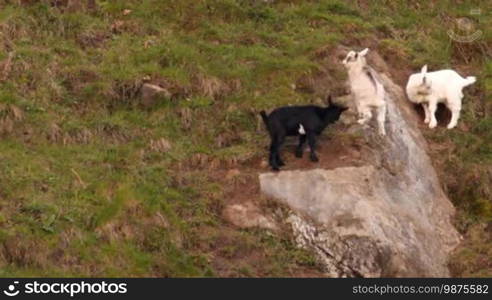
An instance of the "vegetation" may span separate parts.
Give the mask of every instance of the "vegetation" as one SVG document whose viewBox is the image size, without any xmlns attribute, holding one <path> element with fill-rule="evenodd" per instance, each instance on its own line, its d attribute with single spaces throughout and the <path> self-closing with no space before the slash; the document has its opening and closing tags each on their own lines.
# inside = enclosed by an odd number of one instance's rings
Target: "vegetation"
<svg viewBox="0 0 492 300">
<path fill-rule="evenodd" d="M 302 79 L 320 73 L 319 52 L 333 50 L 339 44 L 358 47 L 369 45 L 398 69 L 393 75 L 403 77 L 426 62 L 432 69 L 451 67 L 479 77 L 479 81 L 466 92 L 463 117 L 457 130 L 425 130 L 444 186 L 458 209 L 457 225 L 462 232 L 474 232 L 455 256 L 454 271 L 457 276 L 491 276 L 492 268 L 483 264 L 484 257 L 490 261 L 490 237 L 485 228 L 492 220 L 492 127 L 490 96 L 492 88 L 492 40 L 490 12 L 477 1 L 416 1 L 409 6 L 407 1 L 350 1 L 168 0 L 84 1 L 70 0 L 7 0 L 0 4 L 0 240 L 0 276 L 297 276 L 318 274 L 319 270 L 310 254 L 295 248 L 286 232 L 274 236 L 263 230 L 240 230 L 224 222 L 220 212 L 230 196 L 221 178 L 221 170 L 245 166 L 265 155 L 267 136 L 258 127 L 257 111 L 287 104 L 313 102 L 318 95 L 296 87 Z M 449 38 L 447 32 L 457 16 L 472 18 L 484 32 L 480 39 L 472 43 L 459 43 Z M 138 89 L 146 81 L 160 84 L 171 92 L 172 98 L 145 109 L 139 102 Z M 470 8 L 482 8 L 481 15 L 469 15 Z M 334 78 L 344 78 L 335 71 Z"/>
</svg>

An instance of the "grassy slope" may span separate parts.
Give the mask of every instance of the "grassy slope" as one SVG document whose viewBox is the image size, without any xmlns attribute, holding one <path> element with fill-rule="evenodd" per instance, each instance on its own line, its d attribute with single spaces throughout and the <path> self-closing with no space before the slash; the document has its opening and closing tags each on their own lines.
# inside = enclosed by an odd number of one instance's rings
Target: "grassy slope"
<svg viewBox="0 0 492 300">
<path fill-rule="evenodd" d="M 461 69 L 480 78 L 466 98 L 460 130 L 450 132 L 440 129 L 425 133 L 437 148 L 435 155 L 447 190 L 460 211 L 458 223 L 463 231 L 491 221 L 492 211 L 490 184 L 492 163 L 490 104 L 485 91 L 492 89 L 491 33 L 486 31 L 483 39 L 465 49 L 450 40 L 446 34 L 448 17 L 467 15 L 473 4 L 450 5 L 453 1 L 426 1 L 407 8 L 407 1 L 361 1 L 360 7 L 348 1 L 280 1 L 267 5 L 261 1 L 233 0 L 151 0 L 129 1 L 99 1 L 96 10 L 77 5 L 54 7 L 47 1 L 25 1 L 25 5 L 0 4 L 0 58 L 3 62 L 0 77 L 0 240 L 4 244 L 0 257 L 0 276 L 46 275 L 63 276 L 294 276 L 316 269 L 312 256 L 293 247 L 286 234 L 276 238 L 261 230 L 238 230 L 227 225 L 220 216 L 226 195 L 222 187 L 210 175 L 209 165 L 232 169 L 264 155 L 265 134 L 257 129 L 256 111 L 284 104 L 313 102 L 313 95 L 296 91 L 292 86 L 301 77 L 316 73 L 318 69 L 314 53 L 323 46 L 330 49 L 340 43 L 361 46 L 361 42 L 380 40 L 377 50 L 405 70 L 416 70 L 425 62 L 433 68 L 470 65 Z M 467 247 L 457 252 L 454 268 L 458 275 L 490 275 L 481 262 L 488 254 L 483 239 L 470 238 Z M 145 78 L 167 86 L 173 93 L 173 101 L 165 101 L 151 109 L 142 109 L 136 105 L 136 90 Z M 490 10 L 482 6 L 482 16 L 475 17 L 482 28 L 491 28 Z M 166 140 L 169 145 L 157 148 L 155 141 Z"/>
</svg>

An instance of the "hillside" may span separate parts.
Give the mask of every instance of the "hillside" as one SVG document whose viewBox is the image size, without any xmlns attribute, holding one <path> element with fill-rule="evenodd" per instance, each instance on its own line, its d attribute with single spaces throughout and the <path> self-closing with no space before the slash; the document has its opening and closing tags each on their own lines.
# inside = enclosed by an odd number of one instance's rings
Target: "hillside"
<svg viewBox="0 0 492 300">
<path fill-rule="evenodd" d="M 420 124 L 443 187 L 458 210 L 454 226 L 466 237 L 449 262 L 453 276 L 492 276 L 492 103 L 492 29 L 491 3 L 484 1 L 416 1 L 409 7 L 407 1 L 194 0 L 92 1 L 70 0 L 8 0 L 0 3 L 0 226 L 0 276 L 296 276 L 323 276 L 322 270 L 312 253 L 297 248 L 287 227 L 275 232 L 256 228 L 242 229 L 225 220 L 223 211 L 227 203 L 259 195 L 252 183 L 259 172 L 265 172 L 268 138 L 257 112 L 288 104 L 319 103 L 329 92 L 338 97 L 347 94 L 339 47 L 371 48 L 388 63 L 392 78 L 403 86 L 408 76 L 427 63 L 431 70 L 450 67 L 465 75 L 477 76 L 478 82 L 465 90 L 462 116 L 456 129 L 447 131 L 442 120 L 434 131 Z M 465 43 L 451 39 L 447 31 L 456 29 L 456 19 L 466 17 L 483 33 L 476 41 Z M 145 82 L 161 86 L 168 93 L 150 103 L 141 100 L 141 87 Z M 345 153 L 344 142 L 355 138 L 340 130 L 327 131 L 339 151 Z M 265 196 L 254 199 L 263 209 L 273 211 L 283 209 Z M 450 118 L 442 108 L 437 119 Z M 469 13 L 479 8 L 479 14 Z"/>
</svg>

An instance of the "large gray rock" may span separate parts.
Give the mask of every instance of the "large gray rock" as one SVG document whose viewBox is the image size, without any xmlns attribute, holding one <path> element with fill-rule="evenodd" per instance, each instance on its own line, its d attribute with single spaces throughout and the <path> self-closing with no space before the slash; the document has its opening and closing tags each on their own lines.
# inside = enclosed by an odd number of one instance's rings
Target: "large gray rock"
<svg viewBox="0 0 492 300">
<path fill-rule="evenodd" d="M 291 225 L 297 242 L 300 246 L 314 250 L 326 266 L 327 274 L 334 277 L 388 277 L 423 276 L 434 277 L 449 276 L 447 265 L 448 254 L 460 242 L 460 237 L 451 222 L 454 208 L 440 186 L 436 173 L 426 152 L 427 145 L 417 126 L 418 122 L 407 103 L 401 88 L 395 84 L 385 75 L 381 74 L 387 93 L 388 111 L 386 127 L 388 135 L 384 138 L 377 135 L 375 128 L 360 129 L 370 149 L 363 166 L 338 168 L 329 170 L 321 169 L 260 174 L 259 178 L 262 192 L 285 204 L 292 210 L 287 220 Z"/>
</svg>

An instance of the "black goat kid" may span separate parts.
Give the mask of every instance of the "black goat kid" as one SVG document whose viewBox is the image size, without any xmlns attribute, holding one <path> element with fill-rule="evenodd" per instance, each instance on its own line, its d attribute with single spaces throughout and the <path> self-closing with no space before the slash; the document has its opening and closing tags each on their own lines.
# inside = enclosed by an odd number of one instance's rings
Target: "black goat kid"
<svg viewBox="0 0 492 300">
<path fill-rule="evenodd" d="M 280 167 L 285 165 L 280 157 L 279 152 L 280 148 L 284 141 L 286 136 L 295 136 L 299 135 L 299 143 L 295 153 L 296 157 L 302 157 L 304 144 L 307 139 L 311 151 L 310 156 L 311 161 L 316 162 L 319 160 L 315 152 L 316 138 L 328 125 L 335 122 L 339 119 L 342 112 L 349 109 L 332 103 L 331 96 L 328 99 L 328 106 L 324 108 L 312 105 L 300 106 L 289 106 L 277 108 L 268 115 L 263 110 L 260 113 L 269 133 L 271 140 L 269 159 L 269 163 L 273 170 L 278 171 Z"/>
</svg>

